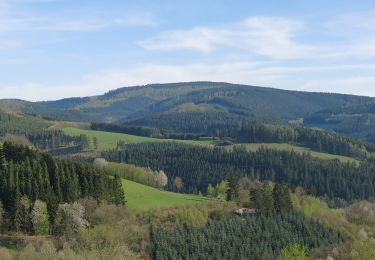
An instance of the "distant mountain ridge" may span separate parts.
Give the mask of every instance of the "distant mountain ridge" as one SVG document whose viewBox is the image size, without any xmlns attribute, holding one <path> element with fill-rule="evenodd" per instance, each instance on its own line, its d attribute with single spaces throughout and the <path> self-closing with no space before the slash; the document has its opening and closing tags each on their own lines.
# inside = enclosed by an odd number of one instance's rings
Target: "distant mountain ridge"
<svg viewBox="0 0 375 260">
<path fill-rule="evenodd" d="M 182 120 L 202 120 L 213 120 L 224 125 L 226 120 L 234 121 L 233 125 L 242 120 L 256 120 L 268 122 L 286 122 L 300 118 L 307 118 L 315 114 L 328 109 L 364 105 L 375 102 L 375 98 L 351 95 L 283 90 L 279 89 L 219 82 L 198 81 L 200 82 L 189 82 L 158 84 L 152 84 L 141 86 L 125 87 L 110 91 L 102 95 L 78 98 L 68 98 L 54 101 L 36 102 L 31 102 L 20 100 L 0 100 L 0 109 L 4 110 L 38 114 L 50 118 L 76 121 L 93 122 L 128 123 L 161 127 L 173 129 L 164 123 L 175 120 L 177 124 Z"/>
</svg>

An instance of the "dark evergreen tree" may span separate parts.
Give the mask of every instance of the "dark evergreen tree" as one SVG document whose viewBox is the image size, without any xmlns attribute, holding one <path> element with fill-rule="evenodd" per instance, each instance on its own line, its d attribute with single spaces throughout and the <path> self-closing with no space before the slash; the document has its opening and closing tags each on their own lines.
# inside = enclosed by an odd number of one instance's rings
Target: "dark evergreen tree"
<svg viewBox="0 0 375 260">
<path fill-rule="evenodd" d="M 237 201 L 239 197 L 239 191 L 240 187 L 239 186 L 239 179 L 238 174 L 234 173 L 236 172 L 232 172 L 229 174 L 228 181 L 229 189 L 227 193 L 227 200 L 232 201 Z"/>
</svg>

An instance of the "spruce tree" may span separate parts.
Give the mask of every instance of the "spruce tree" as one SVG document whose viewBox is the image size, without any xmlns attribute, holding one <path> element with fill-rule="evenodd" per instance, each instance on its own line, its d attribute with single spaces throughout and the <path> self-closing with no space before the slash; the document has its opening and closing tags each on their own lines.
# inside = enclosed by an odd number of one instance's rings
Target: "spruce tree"
<svg viewBox="0 0 375 260">
<path fill-rule="evenodd" d="M 114 203 L 117 205 L 121 204 L 125 204 L 125 197 L 123 188 L 121 180 L 121 178 L 116 174 L 114 178 L 113 188 L 114 196 Z"/>
<path fill-rule="evenodd" d="M 229 188 L 227 194 L 227 200 L 230 201 L 237 201 L 239 197 L 239 180 L 238 176 L 235 172 L 231 172 L 229 176 L 228 181 Z"/>
</svg>

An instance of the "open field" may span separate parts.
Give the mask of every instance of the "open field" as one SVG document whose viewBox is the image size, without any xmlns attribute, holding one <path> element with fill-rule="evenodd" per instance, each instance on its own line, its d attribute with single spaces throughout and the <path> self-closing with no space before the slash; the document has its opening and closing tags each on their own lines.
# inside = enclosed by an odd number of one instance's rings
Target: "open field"
<svg viewBox="0 0 375 260">
<path fill-rule="evenodd" d="M 106 150 L 116 148 L 117 142 L 121 140 L 130 143 L 154 142 L 169 142 L 173 141 L 178 142 L 189 144 L 206 145 L 213 144 L 215 141 L 202 141 L 188 140 L 162 139 L 146 137 L 132 135 L 126 134 L 109 132 L 101 131 L 87 130 L 70 127 L 62 129 L 66 134 L 74 136 L 78 136 L 83 134 L 89 137 L 92 140 L 95 136 L 98 141 L 98 150 Z"/>
<path fill-rule="evenodd" d="M 332 160 L 333 159 L 337 159 L 343 162 L 359 162 L 357 159 L 345 156 L 337 155 L 330 154 L 326 153 L 317 152 L 305 147 L 297 146 L 285 143 L 254 143 L 252 144 L 236 144 L 236 146 L 245 146 L 247 150 L 251 151 L 255 151 L 261 147 L 263 147 L 280 150 L 285 150 L 297 152 L 299 153 L 308 152 L 314 157 L 316 157 L 322 159 Z M 232 146 L 229 148 L 232 149 Z"/>
<path fill-rule="evenodd" d="M 126 198 L 128 207 L 133 210 L 142 210 L 153 209 L 166 208 L 178 206 L 182 206 L 190 204 L 206 202 L 211 200 L 202 196 L 187 194 L 182 194 L 170 192 L 162 191 L 145 185 L 139 184 L 135 182 L 123 179 L 122 182 L 125 192 L 125 198 Z"/>
</svg>

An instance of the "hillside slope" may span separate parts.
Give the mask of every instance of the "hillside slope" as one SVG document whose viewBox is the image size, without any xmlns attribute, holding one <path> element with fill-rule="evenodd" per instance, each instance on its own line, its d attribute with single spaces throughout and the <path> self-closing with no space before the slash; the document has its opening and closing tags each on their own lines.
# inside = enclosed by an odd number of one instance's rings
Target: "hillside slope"
<svg viewBox="0 0 375 260">
<path fill-rule="evenodd" d="M 124 189 L 128 207 L 133 210 L 143 210 L 154 209 L 167 208 L 192 204 L 197 203 L 206 202 L 211 200 L 207 198 L 202 196 L 187 194 L 182 194 L 164 191 L 144 185 L 131 181 L 123 179 L 122 182 Z"/>
<path fill-rule="evenodd" d="M 331 108 L 320 111 L 309 116 L 305 118 L 305 125 L 309 127 L 314 127 L 321 128 L 325 130 L 334 132 L 354 137 L 360 138 L 373 143 L 375 142 L 375 105 L 374 101 L 369 103 L 356 105 L 349 105 L 338 107 Z"/>
</svg>

